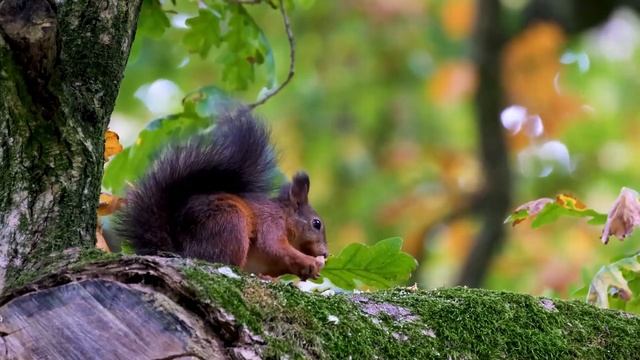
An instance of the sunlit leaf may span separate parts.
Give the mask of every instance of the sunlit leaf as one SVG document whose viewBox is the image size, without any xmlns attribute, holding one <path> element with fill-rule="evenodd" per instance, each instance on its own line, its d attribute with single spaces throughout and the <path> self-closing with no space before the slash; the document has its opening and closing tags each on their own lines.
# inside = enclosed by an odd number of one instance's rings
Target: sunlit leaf
<svg viewBox="0 0 640 360">
<path fill-rule="evenodd" d="M 200 9 L 197 16 L 191 18 L 186 21 L 189 28 L 182 40 L 184 45 L 190 52 L 199 54 L 203 59 L 207 56 L 213 46 L 221 48 L 215 60 L 221 65 L 222 80 L 231 88 L 242 90 L 247 88 L 249 84 L 255 80 L 255 74 L 256 66 L 265 65 L 267 77 L 267 88 L 275 88 L 275 63 L 272 49 L 266 37 L 260 28 L 243 6 L 206 1 L 207 8 Z"/>
<path fill-rule="evenodd" d="M 212 46 L 219 46 L 221 42 L 220 25 L 220 18 L 210 10 L 206 9 L 200 9 L 197 16 L 187 19 L 186 24 L 190 27 L 183 38 L 183 43 L 188 51 L 199 54 L 203 58 L 205 58 L 209 52 Z"/>
<path fill-rule="evenodd" d="M 228 27 L 227 31 L 223 34 L 223 38 L 226 45 L 226 51 L 216 59 L 222 66 L 222 78 L 231 88 L 241 90 L 246 88 L 250 82 L 253 82 L 255 78 L 255 66 L 263 63 L 268 60 L 269 70 L 268 78 L 275 76 L 275 69 L 271 47 L 263 33 L 252 18 L 243 7 L 239 6 L 228 7 L 227 21 Z"/>
<path fill-rule="evenodd" d="M 602 233 L 601 240 L 604 244 L 607 244 L 611 235 L 612 235 L 623 241 L 640 223 L 640 203 L 638 199 L 638 192 L 629 188 L 623 187 L 610 212 L 609 213 Z"/>
<path fill-rule="evenodd" d="M 361 284 L 375 288 L 387 288 L 407 280 L 418 264 L 413 257 L 401 251 L 402 239 L 397 237 L 383 240 L 371 246 L 359 243 L 351 244 L 341 251 L 337 256 L 333 256 L 328 259 L 325 266 L 320 272 L 321 276 L 329 279 L 332 283 L 341 288 L 350 290 Z"/>
<path fill-rule="evenodd" d="M 161 9 L 161 4 L 159 0 L 144 0 L 142 6 L 138 22 L 137 33 L 141 35 L 146 35 L 151 37 L 158 38 L 163 34 L 166 29 L 170 27 L 170 22 L 165 12 Z"/>
</svg>

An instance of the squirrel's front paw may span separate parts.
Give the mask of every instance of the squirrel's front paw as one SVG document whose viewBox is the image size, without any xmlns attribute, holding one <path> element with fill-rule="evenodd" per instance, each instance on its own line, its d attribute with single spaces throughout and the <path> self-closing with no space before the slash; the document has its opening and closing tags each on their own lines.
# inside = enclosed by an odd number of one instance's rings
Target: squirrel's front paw
<svg viewBox="0 0 640 360">
<path fill-rule="evenodd" d="M 296 269 L 292 272 L 299 276 L 302 280 L 306 280 L 310 278 L 317 278 L 319 274 L 320 270 L 324 265 L 324 258 L 320 256 L 315 258 L 310 256 L 307 256 L 298 260 L 301 260 L 295 264 Z"/>
</svg>

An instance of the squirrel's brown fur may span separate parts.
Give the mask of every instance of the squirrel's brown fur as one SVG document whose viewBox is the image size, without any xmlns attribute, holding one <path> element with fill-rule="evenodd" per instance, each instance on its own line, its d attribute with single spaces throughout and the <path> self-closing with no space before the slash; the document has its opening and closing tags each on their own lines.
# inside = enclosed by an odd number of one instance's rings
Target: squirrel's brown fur
<svg viewBox="0 0 640 360">
<path fill-rule="evenodd" d="M 327 254 L 324 224 L 308 202 L 309 178 L 305 173 L 297 173 L 290 183 L 283 185 L 278 196 L 268 197 L 276 166 L 268 132 L 262 124 L 253 118 L 248 110 L 240 109 L 221 117 L 211 138 L 197 138 L 184 145 L 171 148 L 155 163 L 153 167 L 127 194 L 127 206 L 117 214 L 117 230 L 122 237 L 130 240 L 138 253 L 146 254 L 167 251 L 190 257 L 240 266 L 248 271 L 273 276 L 289 273 L 297 275 L 304 279 L 317 276 Z"/>
</svg>

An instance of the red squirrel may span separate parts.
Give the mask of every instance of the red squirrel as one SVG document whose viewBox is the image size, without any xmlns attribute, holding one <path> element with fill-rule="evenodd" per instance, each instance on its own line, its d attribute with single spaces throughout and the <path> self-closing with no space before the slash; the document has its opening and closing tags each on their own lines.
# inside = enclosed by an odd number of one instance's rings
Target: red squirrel
<svg viewBox="0 0 640 360">
<path fill-rule="evenodd" d="M 277 276 L 287 273 L 294 274 L 304 279 L 317 277 L 327 255 L 327 248 L 324 224 L 307 200 L 311 181 L 306 173 L 298 172 L 289 183 L 282 186 L 278 195 L 274 197 L 269 196 L 276 167 L 275 152 L 269 138 L 269 132 L 264 125 L 253 117 L 248 109 L 241 108 L 221 116 L 212 135 L 194 137 L 184 145 L 173 146 L 160 157 L 146 174 L 127 193 L 127 204 L 116 215 L 116 230 L 122 238 L 129 239 L 138 254 L 152 254 L 161 251 L 173 252 L 183 256 L 239 266 L 244 270 L 269 276 Z"/>
</svg>

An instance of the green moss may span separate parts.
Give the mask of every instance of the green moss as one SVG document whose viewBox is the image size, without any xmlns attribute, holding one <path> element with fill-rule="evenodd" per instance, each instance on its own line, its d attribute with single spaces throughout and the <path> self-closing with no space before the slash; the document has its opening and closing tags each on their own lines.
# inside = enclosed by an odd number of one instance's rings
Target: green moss
<svg viewBox="0 0 640 360">
<path fill-rule="evenodd" d="M 640 326 L 640 318 L 624 313 L 599 309 L 583 303 L 555 300 L 547 307 L 543 306 L 542 299 L 525 295 L 477 289 L 456 288 L 427 291 L 412 291 L 402 288 L 358 295 L 354 300 L 353 295 L 324 296 L 302 292 L 292 286 L 278 283 L 266 284 L 255 278 L 232 279 L 218 274 L 209 266 L 200 265 L 185 270 L 186 277 L 205 299 L 218 304 L 236 317 L 238 321 L 263 336 L 267 342 L 263 355 L 267 358 L 279 358 L 286 355 L 292 358 L 345 358 L 350 355 L 357 358 L 436 358 L 471 359 L 502 358 L 553 359 L 634 359 L 640 352 L 640 343 L 636 339 Z M 331 315 L 337 317 L 338 322 L 328 320 Z"/>
<path fill-rule="evenodd" d="M 38 278 L 57 272 L 68 266 L 70 270 L 79 269 L 89 263 L 100 261 L 112 261 L 122 256 L 119 254 L 107 253 L 95 248 L 82 249 L 78 248 L 70 252 L 58 252 L 45 257 L 34 265 L 28 268 L 24 267 L 19 271 L 8 273 L 7 279 L 7 284 L 4 291 L 9 292 L 14 289 L 23 286 L 32 282 Z"/>
</svg>

